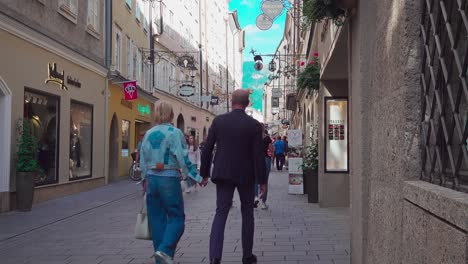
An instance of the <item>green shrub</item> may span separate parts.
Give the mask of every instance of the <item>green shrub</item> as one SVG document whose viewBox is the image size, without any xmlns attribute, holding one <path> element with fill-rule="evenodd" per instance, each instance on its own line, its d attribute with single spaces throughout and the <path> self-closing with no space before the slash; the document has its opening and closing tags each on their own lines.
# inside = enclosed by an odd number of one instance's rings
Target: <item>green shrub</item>
<svg viewBox="0 0 468 264">
<path fill-rule="evenodd" d="M 16 167 L 16 171 L 21 172 L 37 172 L 39 168 L 38 167 L 37 158 L 36 160 L 37 152 L 37 142 L 36 138 L 32 134 L 30 124 L 28 121 L 23 121 L 20 136 L 18 140 L 18 145 Z"/>
<path fill-rule="evenodd" d="M 320 65 L 317 58 L 317 60 L 312 62 L 312 63 L 307 65 L 305 69 L 300 73 L 298 74 L 297 81 L 297 88 L 300 89 L 307 89 L 309 94 L 310 94 L 314 91 L 318 91 L 320 86 Z"/>
</svg>

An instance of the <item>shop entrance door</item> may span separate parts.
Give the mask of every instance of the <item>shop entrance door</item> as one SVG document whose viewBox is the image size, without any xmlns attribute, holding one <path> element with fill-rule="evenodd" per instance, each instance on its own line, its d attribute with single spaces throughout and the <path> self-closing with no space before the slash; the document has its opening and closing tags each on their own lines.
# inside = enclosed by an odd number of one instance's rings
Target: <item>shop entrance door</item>
<svg viewBox="0 0 468 264">
<path fill-rule="evenodd" d="M 139 120 L 135 120 L 135 133 L 134 144 L 136 150 L 137 148 L 139 140 L 140 142 L 140 137 L 146 133 L 146 131 L 150 129 L 151 127 L 150 123 L 148 122 L 143 121 Z"/>
<path fill-rule="evenodd" d="M 11 92 L 3 80 L 0 75 L 0 138 L 0 157 L 0 199 L 6 202 L 9 199 L 1 199 L 3 197 L 1 193 L 5 193 L 9 192 L 10 188 L 10 170 L 11 138 L 11 130 L 12 132 L 11 123 Z M 7 208 L 9 204 L 0 204 L 0 211 L 2 211 L 2 208 Z"/>
<path fill-rule="evenodd" d="M 119 145 L 118 128 L 118 124 L 116 115 L 114 114 L 111 121 L 110 131 L 109 142 L 109 177 L 108 177 L 110 182 L 115 181 L 118 177 L 118 164 L 119 150 L 118 143 Z"/>
</svg>

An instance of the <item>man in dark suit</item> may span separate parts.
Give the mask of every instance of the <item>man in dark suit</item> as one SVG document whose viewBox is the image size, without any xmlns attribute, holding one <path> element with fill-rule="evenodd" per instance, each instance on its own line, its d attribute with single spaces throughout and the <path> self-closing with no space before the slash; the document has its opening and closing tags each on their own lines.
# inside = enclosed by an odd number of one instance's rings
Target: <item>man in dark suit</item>
<svg viewBox="0 0 468 264">
<path fill-rule="evenodd" d="M 243 262 L 245 264 L 252 264 L 257 263 L 257 257 L 253 254 L 254 220 L 255 180 L 260 184 L 260 196 L 265 193 L 266 187 L 265 162 L 262 150 L 262 128 L 260 123 L 245 113 L 245 109 L 249 104 L 249 92 L 245 90 L 235 90 L 232 95 L 232 112 L 217 116 L 213 121 L 202 154 L 201 169 L 200 174 L 205 179 L 209 177 L 214 147 L 216 143 L 216 152 L 213 171 L 211 176 L 212 182 L 216 184 L 217 198 L 217 206 L 210 237 L 210 263 L 217 264 L 221 261 L 223 248 L 224 232 L 235 189 L 237 188 L 241 202 Z"/>
</svg>

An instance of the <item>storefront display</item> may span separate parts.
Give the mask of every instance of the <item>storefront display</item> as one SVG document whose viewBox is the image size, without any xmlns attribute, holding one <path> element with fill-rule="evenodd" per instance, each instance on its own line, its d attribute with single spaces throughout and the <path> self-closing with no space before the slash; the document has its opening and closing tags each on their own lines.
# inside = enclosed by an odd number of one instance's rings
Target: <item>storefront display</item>
<svg viewBox="0 0 468 264">
<path fill-rule="evenodd" d="M 325 100 L 325 110 L 326 114 L 325 123 L 326 132 L 325 141 L 325 172 L 348 172 L 348 98 L 341 98 L 327 97 Z"/>
<path fill-rule="evenodd" d="M 78 179 L 92 176 L 92 142 L 93 120 L 93 106 L 76 101 L 72 101 L 70 107 L 70 127 L 70 159 L 69 163 L 70 169 L 70 179 Z"/>
<path fill-rule="evenodd" d="M 58 158 L 57 154 L 58 140 L 58 119 L 59 101 L 58 97 L 53 96 L 27 89 L 24 95 L 24 119 L 30 121 L 32 133 L 36 139 L 38 144 L 38 152 L 37 159 L 40 169 L 35 182 L 36 186 L 41 185 L 56 183 L 57 181 Z"/>
</svg>

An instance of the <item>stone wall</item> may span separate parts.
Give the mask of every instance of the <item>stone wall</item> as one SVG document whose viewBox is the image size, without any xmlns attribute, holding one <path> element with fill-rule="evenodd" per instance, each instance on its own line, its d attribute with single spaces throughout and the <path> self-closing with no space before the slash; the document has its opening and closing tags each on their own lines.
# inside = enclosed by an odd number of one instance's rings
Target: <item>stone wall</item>
<svg viewBox="0 0 468 264">
<path fill-rule="evenodd" d="M 458 209 L 463 216 L 468 215 L 465 204 L 468 194 L 454 192 L 461 196 L 455 199 L 452 190 L 441 188 L 436 191 L 426 186 L 434 186 L 418 180 L 421 172 L 420 141 L 421 99 L 419 77 L 421 57 L 419 29 L 420 1 L 383 0 L 379 1 L 362 0 L 350 22 L 350 63 L 351 87 L 350 92 L 352 129 L 351 174 L 352 250 L 352 263 L 360 264 L 389 263 L 466 263 L 466 224 L 455 225 L 452 216 L 457 211 L 448 209 L 438 215 L 424 206 L 424 199 L 416 199 L 425 189 L 426 197 L 431 197 L 435 200 L 453 201 L 459 198 Z"/>
</svg>

